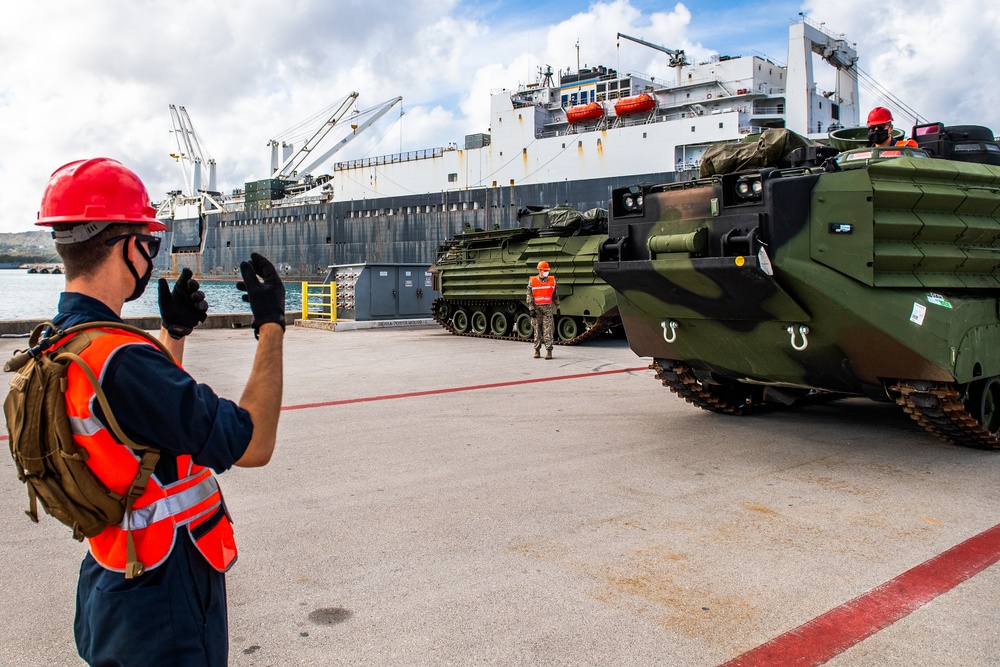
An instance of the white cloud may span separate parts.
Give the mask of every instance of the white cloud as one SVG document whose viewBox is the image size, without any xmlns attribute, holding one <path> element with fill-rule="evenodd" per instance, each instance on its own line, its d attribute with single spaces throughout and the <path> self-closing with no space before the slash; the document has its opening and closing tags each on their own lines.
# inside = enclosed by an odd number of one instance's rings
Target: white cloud
<svg viewBox="0 0 1000 667">
<path fill-rule="evenodd" d="M 351 91 L 359 91 L 362 108 L 402 94 L 404 118 L 395 110 L 345 151 L 344 158 L 439 146 L 488 129 L 489 91 L 533 80 L 539 67 L 576 68 L 576 42 L 580 43 L 580 64 L 606 66 L 671 78 L 664 54 L 614 37 L 619 31 L 702 58 L 710 51 L 690 37 L 692 21 L 700 22 L 699 37 L 706 40 L 712 17 L 695 15 L 700 3 L 666 4 L 661 11 L 645 12 L 627 0 L 612 0 L 578 7 L 552 3 L 419 0 L 405 3 L 374 0 L 319 0 L 216 2 L 205 0 L 110 0 L 98 3 L 51 0 L 11 5 L 0 27 L 0 231 L 30 230 L 48 174 L 67 161 L 104 154 L 119 159 L 142 176 L 155 200 L 181 185 L 181 171 L 167 155 L 175 149 L 167 108 L 170 103 L 185 106 L 219 168 L 220 186 L 227 189 L 264 176 L 268 165 L 267 140 Z M 1000 3 L 884 0 L 876 6 L 857 0 L 842 0 L 833 10 L 829 3 L 807 0 L 803 10 L 858 43 L 864 69 L 927 117 L 957 124 L 980 123 L 1000 129 L 994 34 L 1000 26 Z M 725 33 L 711 42 L 725 43 Z"/>
</svg>

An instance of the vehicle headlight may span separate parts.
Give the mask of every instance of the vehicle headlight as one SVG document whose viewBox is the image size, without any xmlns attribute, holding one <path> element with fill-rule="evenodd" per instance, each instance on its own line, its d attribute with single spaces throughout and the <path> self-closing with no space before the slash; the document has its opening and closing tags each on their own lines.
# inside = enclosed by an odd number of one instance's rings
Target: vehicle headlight
<svg viewBox="0 0 1000 667">
<path fill-rule="evenodd" d="M 761 199 L 762 193 L 762 183 L 759 176 L 745 176 L 736 181 L 735 188 L 736 196 L 738 200 L 747 201 L 757 200 Z"/>
</svg>

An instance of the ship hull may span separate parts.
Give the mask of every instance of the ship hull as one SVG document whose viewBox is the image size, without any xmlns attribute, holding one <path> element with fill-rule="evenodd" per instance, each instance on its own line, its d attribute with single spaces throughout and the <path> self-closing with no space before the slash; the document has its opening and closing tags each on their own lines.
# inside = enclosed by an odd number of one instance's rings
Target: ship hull
<svg viewBox="0 0 1000 667">
<path fill-rule="evenodd" d="M 667 171 L 626 176 L 490 188 L 476 188 L 459 191 L 278 207 L 264 210 L 211 213 L 195 217 L 168 221 L 171 229 L 164 233 L 164 246 L 172 251 L 157 257 L 157 269 L 176 272 L 186 267 L 201 275 L 237 275 L 239 264 L 253 252 L 262 252 L 289 277 L 310 278 L 325 274 L 330 265 L 365 263 L 433 263 L 438 245 L 469 227 L 483 229 L 516 227 L 518 209 L 531 205 L 567 205 L 581 210 L 607 208 L 612 189 L 644 182 L 668 183 L 678 179 L 679 172 Z"/>
</svg>

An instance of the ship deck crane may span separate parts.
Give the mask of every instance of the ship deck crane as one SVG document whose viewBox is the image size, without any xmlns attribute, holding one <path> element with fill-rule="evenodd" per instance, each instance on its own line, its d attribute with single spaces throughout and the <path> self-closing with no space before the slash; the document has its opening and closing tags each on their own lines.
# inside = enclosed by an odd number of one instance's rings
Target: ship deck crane
<svg viewBox="0 0 1000 667">
<path fill-rule="evenodd" d="M 272 171 L 271 178 L 290 179 L 297 175 L 299 168 L 302 164 L 337 124 L 348 112 L 359 96 L 359 92 L 352 92 L 331 105 L 332 111 L 323 123 L 301 147 L 290 155 Z M 269 145 L 276 145 L 278 140 L 270 140 Z"/>
<path fill-rule="evenodd" d="M 185 196 L 195 198 L 203 191 L 201 183 L 202 171 L 202 165 L 206 165 L 208 169 L 208 184 L 207 191 L 216 192 L 216 161 L 202 149 L 202 143 L 184 106 L 178 106 L 171 104 L 169 108 L 175 138 L 177 146 L 177 152 L 170 155 L 181 164 L 184 175 Z"/>
<path fill-rule="evenodd" d="M 624 38 L 628 40 L 648 47 L 664 53 L 668 55 L 668 66 L 676 69 L 677 86 L 681 85 L 681 76 L 682 68 L 691 64 L 687 58 L 684 50 L 676 50 L 651 43 L 635 37 L 618 32 L 617 38 Z"/>
</svg>

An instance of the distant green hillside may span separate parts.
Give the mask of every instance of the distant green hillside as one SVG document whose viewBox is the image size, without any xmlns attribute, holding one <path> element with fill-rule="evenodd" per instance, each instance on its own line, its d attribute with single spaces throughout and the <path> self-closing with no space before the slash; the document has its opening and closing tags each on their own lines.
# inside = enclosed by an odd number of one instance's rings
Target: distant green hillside
<svg viewBox="0 0 1000 667">
<path fill-rule="evenodd" d="M 30 263 L 59 262 L 50 232 L 46 230 L 33 231 L 16 233 L 0 233 L 0 263 L 16 262 L 21 263 Z"/>
</svg>

